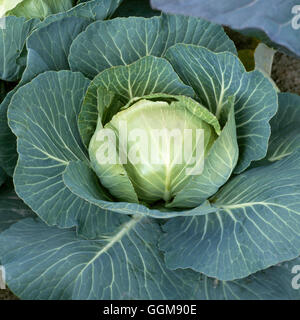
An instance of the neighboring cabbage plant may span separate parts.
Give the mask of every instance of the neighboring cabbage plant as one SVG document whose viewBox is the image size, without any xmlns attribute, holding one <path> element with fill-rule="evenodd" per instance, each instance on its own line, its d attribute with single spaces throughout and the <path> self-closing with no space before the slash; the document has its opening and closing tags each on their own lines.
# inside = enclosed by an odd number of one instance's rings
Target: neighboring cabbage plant
<svg viewBox="0 0 300 320">
<path fill-rule="evenodd" d="M 4 13 L 6 16 L 10 15 L 29 18 L 37 18 L 42 19 L 52 14 L 53 14 L 69 10 L 76 4 L 77 0 L 2 0 L 2 5 L 4 8 Z"/>
<path fill-rule="evenodd" d="M 189 15 L 202 18 L 219 24 L 228 26 L 234 30 L 238 30 L 244 34 L 252 37 L 256 37 L 270 46 L 274 47 L 290 55 L 300 57 L 299 28 L 300 7 L 298 0 L 289 0 L 285 1 L 277 0 L 272 0 L 272 6 L 269 1 L 235 0 L 230 0 L 224 1 L 221 5 L 218 0 L 210 0 L 209 2 L 205 0 L 150 0 L 151 4 L 154 8 L 162 11 L 168 13 Z"/>
<path fill-rule="evenodd" d="M 293 136 L 299 135 L 300 97 L 278 94 L 269 79 L 259 71 L 247 72 L 238 58 L 233 44 L 221 27 L 200 19 L 173 15 L 163 15 L 152 18 L 120 18 L 92 23 L 71 42 L 67 60 L 71 70 L 51 70 L 35 76 L 13 94 L 8 107 L 9 126 L 17 137 L 18 159 L 13 178 L 17 194 L 38 215 L 39 219 L 24 219 L 0 234 L 0 259 L 6 270 L 8 287 L 22 299 L 263 299 L 298 299 L 300 293 L 291 287 L 290 268 L 297 263 L 300 250 L 300 157 L 297 140 L 285 147 L 293 129 Z M 196 162 L 179 162 L 183 143 L 179 138 L 174 145 L 152 144 L 151 154 L 158 162 L 152 162 L 145 156 L 147 139 L 153 143 L 153 131 L 160 130 L 175 131 L 181 137 L 187 129 L 191 134 L 188 138 L 188 154 Z M 278 122 L 290 121 L 284 109 L 289 108 L 295 121 L 289 123 L 291 129 L 282 134 Z M 141 141 L 128 138 L 133 131 L 145 134 Z M 279 262 L 294 260 L 275 267 Z M 275 124 L 270 120 L 275 116 L 277 120 Z M 197 164 L 195 172 L 190 164 Z M 144 161 L 135 162 L 135 156 Z"/>
</svg>

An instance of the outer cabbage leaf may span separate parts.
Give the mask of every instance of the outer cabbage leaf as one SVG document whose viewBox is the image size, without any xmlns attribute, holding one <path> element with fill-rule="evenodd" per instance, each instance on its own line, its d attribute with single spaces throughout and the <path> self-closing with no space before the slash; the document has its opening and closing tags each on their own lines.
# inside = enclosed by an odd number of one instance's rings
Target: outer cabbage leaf
<svg viewBox="0 0 300 320">
<path fill-rule="evenodd" d="M 296 300 L 300 299 L 299 291 L 292 288 L 291 283 L 294 276 L 291 272 L 294 266 L 300 264 L 299 258 L 275 267 L 256 273 L 245 279 L 232 281 L 219 281 L 189 270 L 179 270 L 173 271 L 166 269 L 161 253 L 157 249 L 156 243 L 161 234 L 161 230 L 155 221 L 148 218 L 137 218 L 125 222 L 122 227 L 109 236 L 95 240 L 87 240 L 77 237 L 74 230 L 58 229 L 30 219 L 22 220 L 0 235 L 0 256 L 6 269 L 7 284 L 14 293 L 23 299 L 174 299 L 229 300 L 260 299 L 281 299 Z"/>
<path fill-rule="evenodd" d="M 62 12 L 55 14 L 49 16 L 39 24 L 40 27 L 61 19 L 67 17 L 79 17 L 88 19 L 92 21 L 103 20 L 110 18 L 123 0 L 94 0 L 92 1 L 83 1 L 75 7 L 65 12 Z"/>
<path fill-rule="evenodd" d="M 234 29 L 239 30 L 248 35 L 254 36 L 268 43 L 276 46 L 294 55 L 300 56 L 299 30 L 292 26 L 299 24 L 298 20 L 299 10 L 297 6 L 300 3 L 296 0 L 272 0 L 271 2 L 262 0 L 255 1 L 251 0 L 232 0 L 221 2 L 217 0 L 208 1 L 202 0 L 151 0 L 152 6 L 157 9 L 161 10 L 165 12 L 201 17 L 219 24 L 227 25 Z"/>
<path fill-rule="evenodd" d="M 211 199 L 212 205 L 218 208 L 218 212 L 208 214 L 204 216 L 182 217 L 170 219 L 164 226 L 165 234 L 160 244 L 160 248 L 164 251 L 167 265 L 170 269 L 185 268 L 191 268 L 212 277 L 224 280 L 231 280 L 245 277 L 256 272 L 267 268 L 280 262 L 292 259 L 299 255 L 300 239 L 300 150 L 289 156 L 268 166 L 251 169 L 233 178 Z"/>
<path fill-rule="evenodd" d="M 78 226 L 79 232 L 87 234 L 92 238 L 107 229 L 112 228 L 124 220 L 124 215 L 115 215 L 109 214 L 88 202 L 83 200 L 72 194 L 64 184 L 62 178 L 64 172 L 70 161 L 80 160 L 88 162 L 87 155 L 80 138 L 76 124 L 82 101 L 89 81 L 79 73 L 73 73 L 69 71 L 50 71 L 38 76 L 28 84 L 21 87 L 14 96 L 10 105 L 8 114 L 11 128 L 18 138 L 18 146 L 19 158 L 14 177 L 16 192 L 41 218 L 51 225 L 57 224 L 62 227 Z"/>
<path fill-rule="evenodd" d="M 24 71 L 26 63 L 26 52 L 25 43 L 26 39 L 31 32 L 37 24 L 39 20 L 33 19 L 26 21 L 25 18 L 10 17 L 6 17 L 5 22 L 5 28 L 1 29 L 0 27 L 0 79 L 8 81 L 16 81 L 20 79 L 23 71 Z"/>
<path fill-rule="evenodd" d="M 16 0 L 1 0 L 4 2 L 5 14 L 8 15 L 12 15 L 20 17 L 25 17 L 28 19 L 33 18 L 37 18 L 42 19 L 52 14 L 63 11 L 66 11 L 72 8 L 72 6 L 76 4 L 76 0 Z"/>
<path fill-rule="evenodd" d="M 168 270 L 164 263 L 163 257 L 156 246 L 157 240 L 161 233 L 159 225 L 151 219 L 138 216 L 131 219 L 127 218 L 126 222 L 107 237 L 103 237 L 97 240 L 86 240 L 78 238 L 74 231 L 51 228 L 43 224 L 35 222 L 30 219 L 15 225 L 7 232 L 0 236 L 0 255 L 6 271 L 6 278 L 8 286 L 23 299 L 110 299 L 181 299 L 189 294 L 191 283 L 187 283 L 184 274 L 189 272 L 176 272 Z M 21 268 L 16 268 L 22 260 L 21 266 L 26 266 L 27 272 Z M 18 251 L 17 256 L 12 252 Z"/>
<path fill-rule="evenodd" d="M 279 93 L 278 95 L 279 107 L 278 111 L 274 118 L 270 121 L 272 134 L 271 134 L 268 151 L 266 159 L 271 162 L 279 160 L 291 154 L 295 151 L 300 148 L 300 99 L 299 95 L 294 94 L 290 93 Z"/>
<path fill-rule="evenodd" d="M 181 16 L 164 15 L 147 19 L 138 17 L 122 18 L 118 18 L 107 21 L 98 21 L 89 26 L 85 32 L 78 36 L 71 46 L 69 60 L 72 71 L 79 71 L 91 79 L 95 77 L 98 73 L 110 67 L 129 64 L 145 56 L 151 55 L 156 56 L 162 56 L 169 47 L 177 43 L 195 44 L 203 46 L 217 52 L 228 51 L 236 53 L 233 42 L 229 39 L 221 27 L 200 19 L 190 18 Z"/>
<path fill-rule="evenodd" d="M 91 21 L 85 18 L 79 17 L 72 16 L 68 17 L 65 17 L 41 27 L 41 26 L 31 34 L 26 43 L 28 52 L 27 61 L 27 65 L 21 79 L 21 85 L 26 83 L 33 79 L 36 76 L 46 71 L 54 70 L 58 71 L 61 70 L 69 70 L 68 56 L 70 47 L 75 38 L 83 31 Z"/>
</svg>

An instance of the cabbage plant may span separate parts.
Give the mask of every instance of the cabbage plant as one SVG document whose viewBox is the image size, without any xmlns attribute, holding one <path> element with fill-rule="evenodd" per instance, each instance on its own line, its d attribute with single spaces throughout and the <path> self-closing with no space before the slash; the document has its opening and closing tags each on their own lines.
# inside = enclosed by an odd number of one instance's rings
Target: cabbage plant
<svg viewBox="0 0 300 320">
<path fill-rule="evenodd" d="M 188 15 L 200 17 L 219 24 L 225 25 L 246 35 L 257 38 L 271 46 L 290 55 L 300 57 L 300 47 L 298 39 L 299 19 L 299 3 L 295 0 L 279 1 L 281 0 L 272 0 L 272 6 L 270 7 L 268 1 L 248 1 L 230 0 L 221 5 L 217 0 L 213 0 L 209 2 L 202 0 L 151 0 L 152 7 L 164 12 Z"/>
<path fill-rule="evenodd" d="M 2 5 L 4 8 L 4 15 L 11 15 L 24 17 L 29 18 L 44 18 L 52 14 L 69 10 L 76 4 L 77 0 L 2 0 Z"/>
<path fill-rule="evenodd" d="M 152 18 L 120 18 L 92 23 L 71 42 L 67 59 L 70 70 L 51 69 L 35 76 L 12 95 L 8 109 L 9 126 L 17 138 L 18 161 L 13 176 L 16 192 L 38 217 L 21 220 L 0 234 L 0 259 L 6 270 L 7 284 L 15 294 L 24 299 L 254 299 L 297 299 L 300 293 L 291 287 L 290 268 L 299 261 L 300 237 L 300 166 L 299 139 L 288 145 L 293 130 L 293 136 L 299 135 L 299 96 L 278 93 L 270 80 L 258 70 L 247 72 L 237 56 L 236 49 L 221 27 L 197 18 L 163 14 Z M 154 140 L 155 132 L 160 132 L 163 140 Z M 291 130 L 282 131 L 288 120 Z M 166 143 L 170 131 L 173 143 Z"/>
</svg>

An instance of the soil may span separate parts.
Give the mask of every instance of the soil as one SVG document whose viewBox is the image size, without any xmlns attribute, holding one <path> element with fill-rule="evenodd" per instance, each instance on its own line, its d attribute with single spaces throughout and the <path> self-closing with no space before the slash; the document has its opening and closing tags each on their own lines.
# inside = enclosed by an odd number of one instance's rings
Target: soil
<svg viewBox="0 0 300 320">
<path fill-rule="evenodd" d="M 17 298 L 11 291 L 7 289 L 8 290 L 0 290 L 0 300 L 18 300 L 18 296 Z"/>
<path fill-rule="evenodd" d="M 273 64 L 272 69 L 272 73 L 271 75 L 273 79 L 278 87 L 282 92 L 292 92 L 300 95 L 300 59 L 297 59 L 278 52 L 275 55 Z"/>
<path fill-rule="evenodd" d="M 284 54 L 280 52 L 277 52 L 274 57 L 271 76 L 280 90 L 283 92 L 291 92 L 296 93 L 300 95 L 300 59 L 295 58 Z M 238 50 L 250 49 L 254 49 L 257 44 L 257 40 L 253 38 L 244 36 L 241 34 L 227 27 L 224 27 L 225 31 L 229 37 L 233 40 Z"/>
<path fill-rule="evenodd" d="M 283 92 L 291 92 L 296 93 L 300 95 L 300 59 L 298 59 L 291 57 L 279 52 L 275 54 L 272 70 L 272 77 L 279 89 Z M 239 49 L 248 48 L 253 45 L 253 39 L 245 37 L 231 30 L 226 29 L 226 31 L 236 44 Z M 18 299 L 11 291 L 7 290 L 0 290 L 0 300 L 16 300 Z"/>
</svg>

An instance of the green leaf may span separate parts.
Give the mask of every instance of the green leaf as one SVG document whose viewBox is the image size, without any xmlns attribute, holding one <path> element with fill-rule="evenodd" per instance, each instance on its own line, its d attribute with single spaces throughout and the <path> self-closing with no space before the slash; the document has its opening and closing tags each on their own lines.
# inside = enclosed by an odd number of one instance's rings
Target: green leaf
<svg viewBox="0 0 300 320">
<path fill-rule="evenodd" d="M 159 225 L 151 219 L 138 216 L 128 220 L 111 235 L 94 241 L 77 238 L 75 231 L 57 229 L 28 219 L 15 225 L 6 232 L 0 236 L 0 256 L 6 271 L 6 278 L 8 286 L 22 299 L 98 299 L 180 299 L 189 295 L 190 287 L 182 276 L 183 272 L 174 272 L 167 269 L 164 264 L 163 257 L 156 247 L 157 240 L 161 233 Z"/>
<path fill-rule="evenodd" d="M 79 17 L 88 19 L 90 22 L 100 20 L 104 20 L 110 18 L 123 0 L 96 0 L 92 1 L 83 1 L 75 7 L 65 12 L 54 14 L 49 16 L 43 21 L 39 25 L 39 27 L 45 26 L 53 22 L 61 19 L 67 17 Z"/>
<path fill-rule="evenodd" d="M 87 147 L 96 127 L 99 114 L 98 110 L 104 110 L 103 114 L 117 103 L 119 99 L 119 106 L 125 106 L 129 100 L 135 97 L 140 97 L 154 93 L 163 93 L 190 96 L 194 95 L 193 90 L 182 82 L 174 71 L 171 65 L 165 59 L 149 56 L 141 59 L 127 66 L 120 66 L 106 70 L 99 74 L 91 83 L 87 91 L 79 118 L 79 128 L 83 142 Z M 97 90 L 101 88 L 106 91 L 100 93 L 105 95 L 101 100 L 97 101 Z M 119 110 L 113 110 L 116 112 Z"/>
<path fill-rule="evenodd" d="M 221 3 L 219 0 L 187 0 L 151 0 L 152 7 L 169 13 L 180 14 L 200 17 L 218 24 L 230 26 L 233 30 L 238 30 L 246 35 L 258 38 L 267 43 L 273 42 L 272 45 L 291 54 L 300 56 L 299 31 L 297 27 L 299 21 L 298 17 L 299 11 L 298 7 L 299 3 L 297 0 L 290 0 L 286 1 L 278 0 L 272 0 L 272 4 L 267 1 L 252 1 L 228 0 Z"/>
<path fill-rule="evenodd" d="M 22 220 L 0 235 L 0 257 L 6 271 L 7 284 L 14 293 L 23 299 L 83 299 L 101 299 L 174 299 L 209 300 L 282 299 L 295 300 L 300 298 L 298 290 L 293 289 L 291 283 L 294 276 L 291 272 L 294 266 L 300 264 L 300 258 L 285 263 L 255 274 L 245 279 L 226 282 L 216 280 L 190 270 L 179 270 L 173 271 L 166 269 L 161 253 L 157 249 L 156 243 L 161 233 L 159 226 L 152 219 L 136 217 L 124 223 L 121 227 L 108 237 L 104 237 L 98 240 L 86 240 L 77 237 L 75 231 L 50 227 L 31 219 Z"/>
<path fill-rule="evenodd" d="M 294 94 L 290 93 L 279 93 L 278 95 L 279 107 L 278 111 L 274 118 L 270 122 L 271 126 L 271 130 L 272 134 L 270 139 L 268 151 L 266 159 L 271 162 L 274 161 L 279 160 L 291 154 L 300 148 L 300 99 L 299 95 Z"/>
<path fill-rule="evenodd" d="M 206 157 L 202 174 L 198 176 L 194 176 L 186 186 L 177 194 L 172 202 L 167 207 L 179 207 L 184 208 L 191 207 L 195 207 L 199 205 L 218 191 L 218 190 L 230 177 L 234 169 L 238 159 L 238 149 L 236 133 L 236 128 L 234 116 L 234 110 L 233 106 L 234 100 L 230 96 L 229 103 L 229 111 L 228 120 L 219 137 L 213 145 L 208 156 Z"/>
<path fill-rule="evenodd" d="M 153 208 L 149 208 L 141 204 L 122 202 L 118 202 L 108 201 L 107 191 L 99 184 L 99 180 L 95 173 L 88 165 L 81 161 L 70 162 L 63 175 L 63 179 L 66 186 L 74 195 L 86 201 L 99 207 L 110 215 L 114 215 L 117 213 L 124 215 L 133 215 L 138 214 L 145 216 L 162 219 L 180 216 L 204 215 L 208 213 L 215 212 L 217 209 L 211 206 L 208 201 L 204 203 L 196 208 L 188 210 L 171 210 L 167 209 L 161 210 Z"/>
<path fill-rule="evenodd" d="M 236 53 L 234 45 L 224 32 L 222 28 L 203 20 L 181 16 L 163 15 L 159 17 L 154 17 L 149 19 L 137 17 L 123 18 L 118 18 L 108 21 L 98 21 L 90 25 L 73 43 L 71 47 L 69 59 L 71 70 L 81 72 L 88 77 L 92 79 L 100 72 L 110 67 L 129 64 L 145 56 L 162 56 L 167 49 L 176 43 L 182 43 L 202 45 L 218 52 L 226 50 L 231 52 Z"/>
<path fill-rule="evenodd" d="M 118 215 L 108 215 L 97 207 L 73 195 L 63 183 L 62 176 L 69 162 L 79 159 L 88 162 L 86 152 L 81 142 L 77 126 L 77 119 L 83 97 L 89 81 L 80 74 L 67 71 L 54 72 L 50 71 L 38 76 L 30 83 L 21 87 L 14 96 L 11 102 L 8 113 L 10 121 L 10 127 L 18 138 L 18 145 L 19 159 L 14 176 L 15 187 L 18 194 L 47 224 L 65 227 L 79 226 L 79 232 L 94 237 L 106 228 L 106 224 L 112 228 L 125 218 Z"/>
<path fill-rule="evenodd" d="M 26 68 L 22 77 L 21 84 L 24 84 L 30 81 L 36 76 L 41 73 L 52 70 L 54 71 L 65 70 L 69 70 L 68 55 L 71 44 L 78 34 L 84 31 L 89 22 L 87 19 L 78 17 L 67 17 L 49 24 L 45 27 L 36 29 L 30 36 L 27 41 L 27 48 L 28 52 Z"/>
<path fill-rule="evenodd" d="M 293 288 L 292 283 L 295 274 L 292 273 L 293 267 L 300 264 L 300 258 L 295 259 L 256 273 L 246 278 L 232 281 L 221 281 L 206 277 L 199 278 L 201 284 L 198 292 L 197 299 L 214 300 L 300 300 L 300 291 Z"/>
<path fill-rule="evenodd" d="M 169 268 L 191 268 L 212 277 L 224 280 L 232 280 L 245 277 L 255 272 L 284 261 L 292 259 L 299 255 L 300 235 L 300 152 L 296 152 L 292 155 L 269 166 L 251 169 L 235 177 L 220 190 L 211 201 L 218 211 L 204 216 L 184 217 L 170 219 L 164 226 L 165 235 L 161 242 L 160 247 L 165 253 L 166 262 Z"/>
<path fill-rule="evenodd" d="M 14 7 L 12 7 L 10 11 L 6 12 L 5 11 L 6 15 L 12 15 L 20 17 L 26 17 L 27 19 L 34 18 L 42 19 L 49 15 L 62 11 L 69 10 L 75 4 L 76 0 L 23 0 L 19 1 L 13 0 L 15 3 Z"/>
<path fill-rule="evenodd" d="M 97 155 L 99 148 L 103 150 L 103 143 L 97 140 L 97 133 L 103 129 L 101 121 L 99 119 L 97 128 L 94 135 L 90 141 L 89 150 L 90 163 L 93 169 L 97 174 L 100 180 L 102 185 L 107 188 L 112 195 L 113 196 L 120 201 L 134 203 L 139 203 L 138 197 L 133 185 L 133 181 L 131 181 L 123 165 L 119 162 L 113 163 L 99 164 L 97 159 Z M 108 141 L 109 147 L 116 151 L 116 157 L 119 159 L 120 154 L 117 151 L 118 141 L 113 139 Z M 107 153 L 110 153 L 109 149 Z"/>
<path fill-rule="evenodd" d="M 0 187 L 0 232 L 2 232 L 13 224 L 17 222 L 22 219 L 35 216 L 34 214 L 24 203 L 16 194 L 14 191 L 13 184 L 8 181 L 6 184 Z"/>
<path fill-rule="evenodd" d="M 23 1 L 25 0 L 1 0 L 1 4 L 2 8 L 3 11 L 0 13 L 4 15 L 7 11 L 11 10 L 17 6 L 17 5 Z"/>
<path fill-rule="evenodd" d="M 226 52 L 222 53 L 214 53 L 205 48 L 191 45 L 177 44 L 169 49 L 165 56 L 171 63 L 182 80 L 193 88 L 198 95 L 202 104 L 206 107 L 219 118 L 222 112 L 224 105 L 230 96 L 235 96 L 235 116 L 237 131 L 237 135 L 240 153 L 238 162 L 235 172 L 240 173 L 248 167 L 252 161 L 260 159 L 266 155 L 270 131 L 269 121 L 273 117 L 277 110 L 277 94 L 272 84 L 260 71 L 246 72 L 242 64 L 236 56 L 231 53 Z"/>
<path fill-rule="evenodd" d="M 32 31 L 38 22 L 38 20 L 33 19 L 26 21 L 25 18 L 9 17 L 5 17 L 5 28 L 0 28 L 0 79 L 8 81 L 16 81 L 20 79 L 25 67 L 26 63 L 26 59 L 22 58 L 26 55 L 25 41 L 28 36 Z"/>
</svg>

